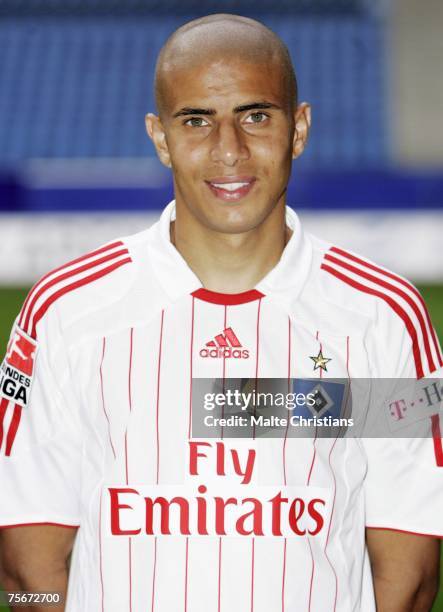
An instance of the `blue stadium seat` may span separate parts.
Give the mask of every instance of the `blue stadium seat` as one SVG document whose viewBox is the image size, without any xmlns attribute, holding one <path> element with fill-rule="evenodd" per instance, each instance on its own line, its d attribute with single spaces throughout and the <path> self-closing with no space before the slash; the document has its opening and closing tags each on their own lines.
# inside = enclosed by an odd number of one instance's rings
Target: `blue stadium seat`
<svg viewBox="0 0 443 612">
<path fill-rule="evenodd" d="M 0 164 L 38 157 L 88 158 L 93 157 L 138 157 L 155 154 L 144 130 L 144 114 L 154 108 L 152 86 L 153 72 L 157 54 L 168 35 L 187 18 L 172 17 L 107 19 L 96 17 L 42 17 L 38 18 L 5 18 L 0 23 Z M 384 125 L 386 110 L 384 71 L 383 29 L 379 22 L 367 16 L 346 15 L 321 17 L 304 15 L 295 17 L 263 16 L 263 21 L 281 35 L 290 49 L 298 75 L 300 97 L 313 103 L 313 127 L 310 145 L 301 162 L 305 167 L 371 167 L 383 165 L 388 156 Z"/>
<path fill-rule="evenodd" d="M 274 0 L 209 0 L 205 0 L 203 9 L 201 0 L 0 0 L 0 14 L 12 16 L 25 16 L 31 13 L 38 14 L 127 14 L 157 14 L 170 15 L 194 13 L 199 10 L 205 13 L 220 12 L 243 12 L 250 11 L 255 14 L 259 12 L 274 12 L 278 10 L 285 13 L 328 13 L 340 14 L 368 10 L 369 0 L 296 0 L 279 0 L 277 8 Z"/>
</svg>

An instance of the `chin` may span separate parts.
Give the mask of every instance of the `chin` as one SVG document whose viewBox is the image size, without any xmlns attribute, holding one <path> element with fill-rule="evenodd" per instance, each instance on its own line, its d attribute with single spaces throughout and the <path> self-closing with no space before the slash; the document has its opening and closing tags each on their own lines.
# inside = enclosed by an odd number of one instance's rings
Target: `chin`
<svg viewBox="0 0 443 612">
<path fill-rule="evenodd" d="M 248 232 L 260 226 L 268 217 L 276 207 L 276 203 L 270 203 L 271 198 L 267 198 L 263 203 L 260 200 L 259 194 L 251 194 L 239 201 L 230 203 L 224 202 L 213 196 L 209 195 L 205 192 L 204 194 L 194 194 L 182 199 L 189 204 L 185 205 L 189 213 L 202 225 L 212 231 L 225 234 L 240 234 Z"/>
<path fill-rule="evenodd" d="M 245 233 L 254 229 L 262 223 L 267 216 L 265 212 L 259 215 L 255 209 L 251 215 L 251 211 L 241 210 L 239 209 L 235 211 L 231 209 L 227 215 L 219 215 L 219 214 L 212 216 L 207 219 L 207 225 L 214 231 L 229 234 L 236 234 Z"/>
</svg>

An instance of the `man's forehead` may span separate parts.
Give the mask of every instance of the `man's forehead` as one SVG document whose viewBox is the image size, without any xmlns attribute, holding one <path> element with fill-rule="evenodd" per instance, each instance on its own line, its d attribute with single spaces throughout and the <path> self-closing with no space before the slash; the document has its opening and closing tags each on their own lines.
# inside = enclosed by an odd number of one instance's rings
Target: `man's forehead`
<svg viewBox="0 0 443 612">
<path fill-rule="evenodd" d="M 277 62 L 244 60 L 226 54 L 224 58 L 219 57 L 182 66 L 174 66 L 164 74 L 163 87 L 163 96 L 169 111 L 173 112 L 176 106 L 214 107 L 214 105 L 229 105 L 233 107 L 263 100 L 281 104 L 287 97 L 286 84 L 283 70 Z"/>
<path fill-rule="evenodd" d="M 185 74 L 196 78 L 200 74 L 210 75 L 221 70 L 226 71 L 226 67 L 237 71 L 239 69 L 249 76 L 251 71 L 260 72 L 272 64 L 273 70 L 278 70 L 279 64 L 282 70 L 283 66 L 276 53 L 269 49 L 254 49 L 249 47 L 238 49 L 228 46 L 220 48 L 211 48 L 203 52 L 197 46 L 165 59 L 161 67 L 161 77 L 167 77 L 171 74 L 174 78 Z"/>
</svg>

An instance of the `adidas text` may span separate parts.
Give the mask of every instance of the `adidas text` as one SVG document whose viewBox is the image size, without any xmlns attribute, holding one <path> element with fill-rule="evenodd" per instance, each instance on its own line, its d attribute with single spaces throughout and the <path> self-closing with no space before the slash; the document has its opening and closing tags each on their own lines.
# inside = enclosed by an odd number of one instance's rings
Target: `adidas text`
<svg viewBox="0 0 443 612">
<path fill-rule="evenodd" d="M 245 359 L 249 358 L 249 352 L 247 349 L 243 349 L 226 347 L 219 347 L 215 348 L 204 348 L 200 350 L 200 356 L 204 358 L 230 358 Z"/>
</svg>

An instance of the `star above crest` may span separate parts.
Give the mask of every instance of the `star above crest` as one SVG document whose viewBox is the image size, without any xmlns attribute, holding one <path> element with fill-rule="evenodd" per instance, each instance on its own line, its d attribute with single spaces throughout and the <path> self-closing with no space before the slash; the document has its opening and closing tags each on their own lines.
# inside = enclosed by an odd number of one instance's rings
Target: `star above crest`
<svg viewBox="0 0 443 612">
<path fill-rule="evenodd" d="M 326 372 L 327 372 L 327 368 L 326 365 L 330 360 L 331 362 L 331 358 L 327 358 L 323 356 L 322 350 L 320 350 L 317 356 L 310 356 L 310 359 L 313 360 L 314 364 L 314 371 L 318 369 L 320 369 Z"/>
</svg>

